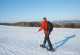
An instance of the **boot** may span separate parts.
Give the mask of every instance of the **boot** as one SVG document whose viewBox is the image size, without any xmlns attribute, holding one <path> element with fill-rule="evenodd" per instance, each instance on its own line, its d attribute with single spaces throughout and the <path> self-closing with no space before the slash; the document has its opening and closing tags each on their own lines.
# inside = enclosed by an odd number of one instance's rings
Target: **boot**
<svg viewBox="0 0 80 55">
<path fill-rule="evenodd" d="M 55 51 L 55 49 L 53 48 L 47 48 L 47 50 L 51 51 Z"/>
<path fill-rule="evenodd" d="M 40 47 L 45 48 L 46 48 L 46 46 L 42 44 L 41 43 Z"/>
</svg>

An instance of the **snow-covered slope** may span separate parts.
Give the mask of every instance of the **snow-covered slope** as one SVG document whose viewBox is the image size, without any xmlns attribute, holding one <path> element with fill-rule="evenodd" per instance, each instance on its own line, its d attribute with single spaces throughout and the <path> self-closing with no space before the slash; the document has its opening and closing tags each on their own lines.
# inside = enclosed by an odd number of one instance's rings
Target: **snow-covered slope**
<svg viewBox="0 0 80 55">
<path fill-rule="evenodd" d="M 56 50 L 57 51 L 53 52 L 48 51 L 45 49 L 40 48 L 39 45 L 42 44 L 44 36 L 43 31 L 41 32 L 37 32 L 38 30 L 38 28 L 34 27 L 20 27 L 6 26 L 0 26 L 0 55 L 80 55 L 80 29 L 63 28 L 54 28 L 54 29 L 51 34 L 50 37 L 51 41 L 53 45 L 53 46 Z"/>
</svg>

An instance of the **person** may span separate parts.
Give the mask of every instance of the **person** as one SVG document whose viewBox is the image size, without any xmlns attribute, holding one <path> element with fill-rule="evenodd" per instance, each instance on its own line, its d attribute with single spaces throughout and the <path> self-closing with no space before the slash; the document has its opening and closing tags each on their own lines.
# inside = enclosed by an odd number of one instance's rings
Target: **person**
<svg viewBox="0 0 80 55">
<path fill-rule="evenodd" d="M 41 23 L 40 29 L 37 31 L 39 31 L 43 30 L 45 35 L 44 39 L 43 44 L 40 45 L 40 46 L 45 48 L 45 45 L 47 41 L 49 46 L 48 50 L 53 50 L 53 49 L 49 36 L 53 29 L 53 24 L 49 21 L 48 21 L 46 17 L 44 17 L 42 22 Z"/>
</svg>

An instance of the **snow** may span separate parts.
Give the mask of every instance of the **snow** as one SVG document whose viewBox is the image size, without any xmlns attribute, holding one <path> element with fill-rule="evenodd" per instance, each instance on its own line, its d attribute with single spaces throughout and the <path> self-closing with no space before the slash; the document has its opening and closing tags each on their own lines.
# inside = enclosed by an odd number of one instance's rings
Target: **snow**
<svg viewBox="0 0 80 55">
<path fill-rule="evenodd" d="M 8 26 L 4 26 L 0 25 L 0 55 L 80 55 L 80 29 L 75 28 L 77 29 L 67 28 L 54 28 L 54 29 L 51 34 L 50 37 L 52 43 L 54 48 L 56 49 L 55 52 L 53 52 L 47 51 L 47 50 L 40 47 L 38 46 L 41 44 L 42 44 L 44 36 L 43 31 L 42 32 L 38 32 L 38 29 L 40 28 L 32 27 L 22 27 Z"/>
</svg>

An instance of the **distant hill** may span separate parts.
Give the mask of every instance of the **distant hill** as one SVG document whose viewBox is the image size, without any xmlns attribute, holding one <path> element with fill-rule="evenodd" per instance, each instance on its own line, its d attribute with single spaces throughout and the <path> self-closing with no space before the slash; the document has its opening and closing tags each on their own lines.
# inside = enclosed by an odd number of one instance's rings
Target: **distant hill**
<svg viewBox="0 0 80 55">
<path fill-rule="evenodd" d="M 69 28 L 80 28 L 80 20 L 65 20 L 63 21 L 54 21 L 52 22 L 54 26 L 55 27 L 57 27 L 66 28 L 64 27 Z M 39 27 L 41 25 L 40 22 L 18 22 L 14 23 L 0 23 L 0 25 L 4 25 L 13 26 L 17 26 L 30 27 Z"/>
<path fill-rule="evenodd" d="M 53 21 L 53 23 L 61 24 L 72 23 L 80 23 L 80 20 L 64 20 L 58 21 L 60 20 L 56 21 Z"/>
<path fill-rule="evenodd" d="M 0 23 L 0 25 L 4 25 L 13 26 L 19 26 L 30 27 L 39 27 L 40 26 L 40 22 L 18 22 L 14 23 Z"/>
</svg>

